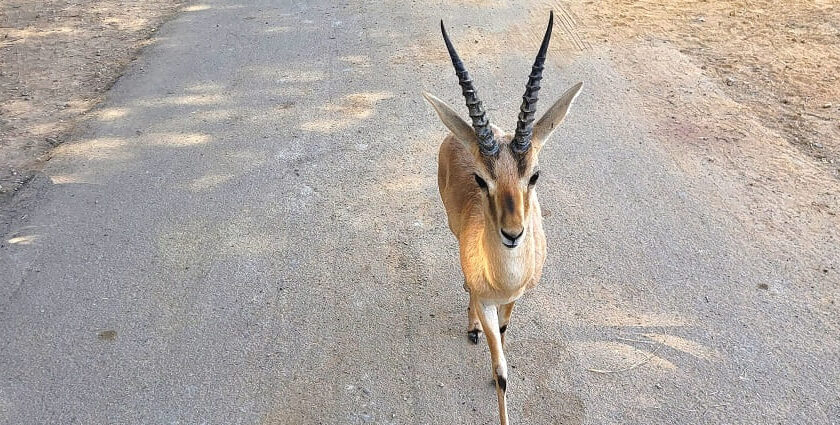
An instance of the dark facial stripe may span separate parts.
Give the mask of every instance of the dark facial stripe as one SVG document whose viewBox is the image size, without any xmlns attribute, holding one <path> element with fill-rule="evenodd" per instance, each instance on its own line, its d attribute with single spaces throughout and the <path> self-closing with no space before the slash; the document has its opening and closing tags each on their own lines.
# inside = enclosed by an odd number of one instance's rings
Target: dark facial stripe
<svg viewBox="0 0 840 425">
<path fill-rule="evenodd" d="M 497 217 L 496 206 L 493 198 L 489 197 L 488 202 L 490 217 Z"/>
<path fill-rule="evenodd" d="M 512 194 L 508 193 L 503 195 L 503 200 L 504 206 L 506 210 L 509 214 L 513 214 L 515 209 L 515 205 L 514 200 Z"/>
</svg>

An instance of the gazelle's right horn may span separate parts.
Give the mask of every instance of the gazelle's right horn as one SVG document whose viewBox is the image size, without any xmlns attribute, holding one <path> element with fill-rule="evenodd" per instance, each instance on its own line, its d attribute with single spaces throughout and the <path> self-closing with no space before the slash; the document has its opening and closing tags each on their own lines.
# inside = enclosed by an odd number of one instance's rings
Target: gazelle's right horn
<svg viewBox="0 0 840 425">
<path fill-rule="evenodd" d="M 479 99 L 475 88 L 467 70 L 458 55 L 448 36 L 442 20 L 441 21 L 441 29 L 445 43 L 454 67 L 462 89 L 462 93 L 465 98 L 474 129 L 477 137 L 479 150 L 482 155 L 489 156 L 495 156 L 499 150 L 499 144 L 495 139 L 481 101 Z"/>
</svg>

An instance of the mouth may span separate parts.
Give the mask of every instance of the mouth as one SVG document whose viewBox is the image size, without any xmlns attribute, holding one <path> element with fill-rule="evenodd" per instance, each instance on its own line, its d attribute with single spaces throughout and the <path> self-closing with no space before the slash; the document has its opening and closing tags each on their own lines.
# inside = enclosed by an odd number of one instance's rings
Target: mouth
<svg viewBox="0 0 840 425">
<path fill-rule="evenodd" d="M 511 241 L 503 240 L 502 243 L 504 246 L 510 249 L 516 248 L 519 244 L 518 241 Z"/>
<path fill-rule="evenodd" d="M 524 230 L 520 231 L 515 237 L 510 237 L 513 235 L 510 235 L 503 230 L 500 230 L 500 238 L 502 243 L 505 247 L 509 249 L 513 249 L 520 245 L 523 239 Z"/>
</svg>

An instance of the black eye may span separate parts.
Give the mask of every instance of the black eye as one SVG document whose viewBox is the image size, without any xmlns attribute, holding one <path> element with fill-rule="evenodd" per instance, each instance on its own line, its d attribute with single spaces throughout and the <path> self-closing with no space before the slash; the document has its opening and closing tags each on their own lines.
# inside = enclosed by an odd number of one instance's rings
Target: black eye
<svg viewBox="0 0 840 425">
<path fill-rule="evenodd" d="M 476 174 L 474 174 L 474 176 L 475 180 L 479 187 L 485 190 L 488 188 L 486 181 Z"/>
<path fill-rule="evenodd" d="M 529 180 L 529 185 L 531 186 L 535 185 L 539 177 L 540 173 L 539 171 L 538 171 L 534 173 Z"/>
</svg>

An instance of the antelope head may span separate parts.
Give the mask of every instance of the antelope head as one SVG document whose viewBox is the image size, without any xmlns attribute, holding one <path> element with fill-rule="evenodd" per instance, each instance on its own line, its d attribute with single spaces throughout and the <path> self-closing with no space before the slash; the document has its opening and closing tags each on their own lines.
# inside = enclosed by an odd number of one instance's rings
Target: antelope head
<svg viewBox="0 0 840 425">
<path fill-rule="evenodd" d="M 566 115 L 570 105 L 583 85 L 579 82 L 569 89 L 535 122 L 535 113 L 545 60 L 553 24 L 553 11 L 546 31 L 526 86 L 515 131 L 511 136 L 490 123 L 470 76 L 448 36 L 442 20 L 441 31 L 466 101 L 472 123 L 471 126 L 450 107 L 438 98 L 428 93 L 422 94 L 433 107 L 444 124 L 472 155 L 475 183 L 481 191 L 486 223 L 498 231 L 499 241 L 507 248 L 514 249 L 525 239 L 530 217 L 535 185 L 539 177 L 539 152 Z"/>
</svg>

